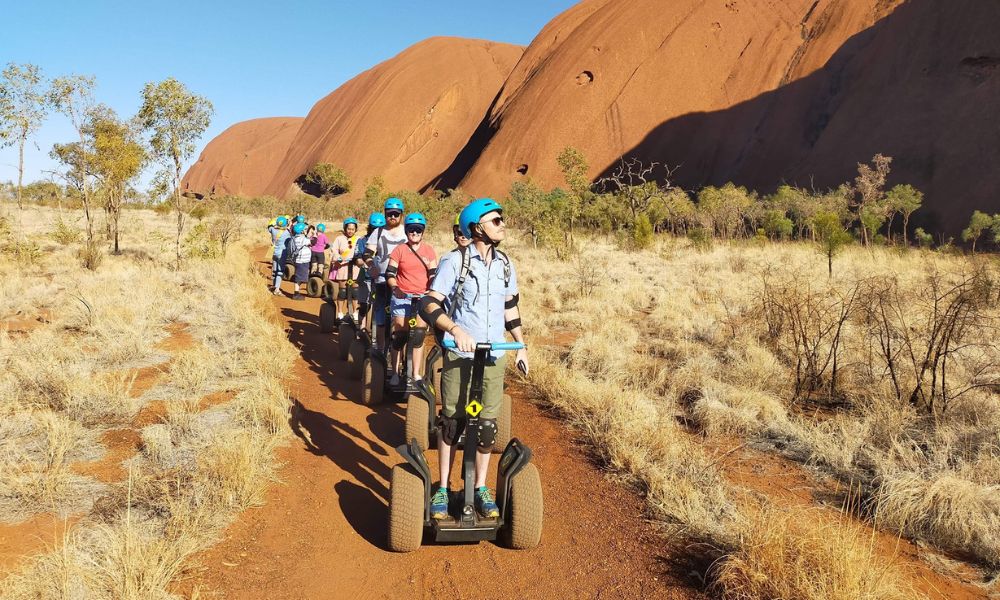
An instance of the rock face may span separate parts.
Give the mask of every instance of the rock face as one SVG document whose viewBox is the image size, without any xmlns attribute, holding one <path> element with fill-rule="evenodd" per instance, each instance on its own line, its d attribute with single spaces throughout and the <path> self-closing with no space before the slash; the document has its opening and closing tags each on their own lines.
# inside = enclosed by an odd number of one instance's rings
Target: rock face
<svg viewBox="0 0 1000 600">
<path fill-rule="evenodd" d="M 262 195 L 289 147 L 303 120 L 300 116 L 255 119 L 238 123 L 230 127 L 216 137 L 205 147 L 198 160 L 186 173 L 181 184 L 182 190 L 202 196 L 215 195 L 236 195 L 249 196 Z"/>
<path fill-rule="evenodd" d="M 523 47 L 477 40 L 438 37 L 425 40 L 354 78 L 317 103 L 309 113 L 267 187 L 268 194 L 284 196 L 295 190 L 294 181 L 318 162 L 330 162 L 346 170 L 358 188 L 370 177 L 382 176 L 389 188 L 424 189 L 448 167 L 476 129 L 505 80 L 523 52 Z"/>
<path fill-rule="evenodd" d="M 607 173 L 623 155 L 680 167 L 674 177 L 687 188 L 732 180 L 765 191 L 784 181 L 826 188 L 853 178 L 857 164 L 879 152 L 896 157 L 890 182 L 907 181 L 926 191 L 930 207 L 923 213 L 952 233 L 974 207 L 1000 209 L 1000 170 L 995 169 L 1000 148 L 1000 3 L 965 0 L 944 3 L 933 0 L 679 0 L 586 0 L 552 21 L 528 47 L 465 153 L 471 168 L 460 184 L 472 194 L 503 194 L 515 179 L 527 175 L 544 186 L 562 185 L 555 158 L 564 146 L 575 146 L 589 158 L 593 178 Z"/>
</svg>

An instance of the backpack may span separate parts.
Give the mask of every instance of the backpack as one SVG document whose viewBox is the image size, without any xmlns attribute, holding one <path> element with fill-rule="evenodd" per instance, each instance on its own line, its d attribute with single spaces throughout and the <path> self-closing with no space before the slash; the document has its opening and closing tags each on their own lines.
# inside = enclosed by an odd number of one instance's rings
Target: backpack
<svg viewBox="0 0 1000 600">
<path fill-rule="evenodd" d="M 462 256 L 462 263 L 456 283 L 454 291 L 449 299 L 450 304 L 447 314 L 451 319 L 457 306 L 458 302 L 462 300 L 464 291 L 464 284 L 470 271 L 471 265 L 471 257 L 467 247 L 463 247 L 452 251 L 455 252 L 460 252 Z M 494 247 L 495 258 L 500 258 L 504 266 L 504 280 L 505 290 L 509 285 L 511 273 L 510 259 L 505 253 Z"/>
</svg>

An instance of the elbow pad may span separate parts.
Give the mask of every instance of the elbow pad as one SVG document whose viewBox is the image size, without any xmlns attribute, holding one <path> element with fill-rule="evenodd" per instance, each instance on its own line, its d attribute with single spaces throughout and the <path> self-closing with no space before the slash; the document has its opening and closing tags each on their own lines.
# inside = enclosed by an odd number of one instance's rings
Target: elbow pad
<svg viewBox="0 0 1000 600">
<path fill-rule="evenodd" d="M 389 278 L 393 278 L 397 277 L 398 271 L 398 267 L 390 265 L 385 269 L 384 276 L 387 280 Z"/>
<path fill-rule="evenodd" d="M 505 322 L 505 329 L 508 331 L 512 331 L 517 328 L 522 326 L 521 318 L 517 318 L 510 321 Z"/>
<path fill-rule="evenodd" d="M 441 301 L 428 294 L 423 296 L 419 301 L 419 311 L 421 316 L 425 322 L 433 327 L 439 317 L 445 315 Z"/>
<path fill-rule="evenodd" d="M 515 294 L 511 299 L 505 302 L 505 309 L 512 309 L 517 307 L 519 302 L 519 294 Z"/>
</svg>

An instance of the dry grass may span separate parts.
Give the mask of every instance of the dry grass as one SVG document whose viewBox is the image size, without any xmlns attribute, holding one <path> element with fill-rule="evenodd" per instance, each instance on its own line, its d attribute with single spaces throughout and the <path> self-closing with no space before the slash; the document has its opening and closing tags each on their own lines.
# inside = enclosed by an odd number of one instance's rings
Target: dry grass
<svg viewBox="0 0 1000 600">
<path fill-rule="evenodd" d="M 17 521 L 45 511 L 84 516 L 51 551 L 34 557 L 0 583 L 3 598 L 167 598 L 169 586 L 188 569 L 191 555 L 213 543 L 221 530 L 242 509 L 262 502 L 264 490 L 275 478 L 274 448 L 287 437 L 287 398 L 280 381 L 295 352 L 271 313 L 270 299 L 249 266 L 246 246 L 232 247 L 225 257 L 209 261 L 192 260 L 180 271 L 171 270 L 170 218 L 129 212 L 123 245 L 130 250 L 119 256 L 107 254 L 97 272 L 80 269 L 73 243 L 61 247 L 42 235 L 43 262 L 28 272 L 18 272 L 0 288 L 0 318 L 32 316 L 41 307 L 49 310 L 48 322 L 20 335 L 0 334 L 0 520 Z M 102 457 L 101 434 L 109 428 L 129 428 L 137 412 L 154 400 L 165 404 L 163 421 L 140 430 L 141 452 L 127 460 L 128 480 L 105 485 L 73 473 L 73 464 Z M 169 362 L 156 385 L 139 397 L 132 397 L 137 369 Z M 191 334 L 194 343 L 171 353 L 165 349 L 170 327 L 180 324 Z M 228 391 L 234 399 L 202 410 L 202 397 L 215 391 Z M 23 220 L 25 233 L 54 217 L 41 208 L 40 214 Z"/>
<path fill-rule="evenodd" d="M 865 600 L 899 600 L 917 597 L 917 593 L 908 587 L 893 564 L 884 560 L 875 546 L 874 536 L 846 520 L 834 518 L 817 509 L 776 510 L 770 507 L 755 513 L 742 533 L 738 550 L 722 559 L 713 569 L 714 591 L 727 600 L 753 600 L 765 598 L 782 598 L 808 600 L 844 599 Z"/>
<path fill-rule="evenodd" d="M 796 360 L 788 326 L 773 331 L 761 301 L 768 281 L 826 301 L 827 316 L 855 285 L 890 278 L 909 302 L 900 316 L 913 329 L 915 349 L 926 330 L 929 304 L 919 300 L 933 277 L 947 287 L 978 271 L 999 281 L 995 266 L 937 253 L 851 248 L 837 259 L 832 280 L 818 251 L 805 244 L 719 245 L 697 252 L 684 241 L 662 239 L 654 249 L 638 254 L 621 254 L 610 241 L 594 239 L 584 242 L 590 268 L 604 275 L 596 282 L 579 268 L 553 266 L 554 257 L 515 240 L 506 245 L 519 270 L 522 314 L 532 346 L 533 382 L 544 399 L 581 431 L 611 470 L 647 491 L 652 514 L 752 561 L 750 539 L 799 554 L 778 561 L 838 560 L 847 565 L 806 594 L 794 568 L 771 571 L 771 592 L 762 587 L 739 596 L 732 583 L 726 588 L 733 597 L 913 597 L 910 591 L 895 585 L 865 587 L 876 568 L 882 581 L 898 581 L 892 564 L 867 568 L 875 551 L 858 542 L 858 532 L 834 522 L 810 529 L 794 525 L 797 517 L 746 509 L 743 492 L 726 481 L 695 439 L 677 424 L 685 421 L 706 437 L 738 435 L 752 442 L 784 448 L 786 454 L 871 489 L 880 482 L 878 524 L 994 565 L 998 510 L 992 499 L 1000 482 L 1000 396 L 990 387 L 972 389 L 930 419 L 897 395 L 884 363 L 877 361 L 871 324 L 852 313 L 842 327 L 837 365 L 836 396 L 826 398 L 821 391 L 830 387 L 830 368 L 819 375 L 820 392 L 796 396 Z M 1000 349 L 991 340 L 993 328 L 968 332 L 975 344 L 950 356 L 949 386 L 956 390 L 997 374 L 982 366 L 992 360 L 1000 365 Z M 943 473 L 964 481 L 947 500 L 933 483 Z M 538 349 L 543 339 L 565 340 L 569 348 Z M 813 349 L 820 358 L 831 351 L 832 341 L 827 336 Z M 915 385 L 918 379 L 897 368 L 901 388 Z M 982 318 L 1000 318 L 995 305 Z M 887 505 L 901 518 L 886 519 Z M 860 306 L 871 300 L 864 294 L 856 296 Z"/>
</svg>

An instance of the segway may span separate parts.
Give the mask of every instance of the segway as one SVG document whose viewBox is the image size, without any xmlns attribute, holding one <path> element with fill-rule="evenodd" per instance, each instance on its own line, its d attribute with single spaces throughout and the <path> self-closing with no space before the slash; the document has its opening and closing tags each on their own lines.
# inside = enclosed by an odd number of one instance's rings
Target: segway
<svg viewBox="0 0 1000 600">
<path fill-rule="evenodd" d="M 372 348 L 363 368 L 363 403 L 367 405 L 376 405 L 385 401 L 400 403 L 415 394 L 430 394 L 433 398 L 433 391 L 429 391 L 424 381 L 415 382 L 413 378 L 413 351 L 415 347 L 415 333 L 416 317 L 409 317 L 409 334 L 401 362 L 401 376 L 398 385 L 392 387 L 387 379 L 388 352 L 387 348 L 381 349 Z M 386 337 L 387 346 L 392 336 L 392 320 L 389 314 L 389 325 Z M 423 294 L 406 294 L 406 298 L 414 302 L 422 298 Z M 381 370 L 376 369 L 381 365 Z"/>
<path fill-rule="evenodd" d="M 443 353 L 440 346 L 436 345 L 428 352 L 425 362 L 425 383 L 421 390 L 408 398 L 405 416 L 405 440 L 416 440 L 417 446 L 423 451 L 435 446 L 437 429 L 436 418 L 436 402 L 441 400 L 441 371 L 443 367 Z M 497 422 L 497 430 L 492 453 L 499 453 L 504 450 L 512 435 L 512 397 L 504 393 L 500 412 Z"/>
<path fill-rule="evenodd" d="M 464 434 L 455 442 L 463 447 L 462 470 L 464 489 L 451 495 L 448 518 L 440 520 L 430 519 L 430 507 L 432 476 L 426 458 L 413 440 L 396 448 L 406 462 L 393 467 L 390 484 L 388 546 L 392 551 L 405 552 L 419 549 L 425 530 L 435 542 L 475 542 L 500 539 L 505 546 L 515 549 L 528 549 L 537 546 L 541 538 L 543 515 L 543 499 L 539 473 L 531 461 L 532 451 L 516 438 L 510 440 L 499 460 L 496 490 L 500 516 L 494 519 L 480 517 L 474 507 L 474 481 L 478 436 L 479 415 L 482 409 L 483 379 L 486 361 L 491 350 L 518 350 L 524 347 L 521 343 L 477 344 L 473 362 L 471 387 L 466 409 Z M 447 341 L 445 347 L 454 347 L 454 341 Z"/>
</svg>

